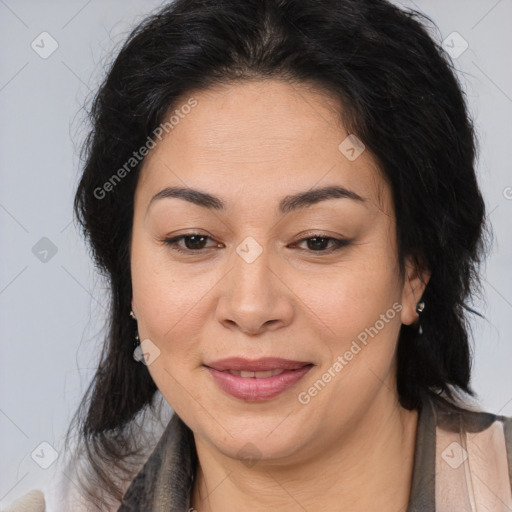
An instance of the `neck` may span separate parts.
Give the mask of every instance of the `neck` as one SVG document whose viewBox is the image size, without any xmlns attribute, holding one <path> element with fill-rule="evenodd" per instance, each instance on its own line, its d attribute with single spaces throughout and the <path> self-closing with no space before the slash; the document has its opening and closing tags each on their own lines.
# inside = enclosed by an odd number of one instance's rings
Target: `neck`
<svg viewBox="0 0 512 512">
<path fill-rule="evenodd" d="M 195 435 L 199 462 L 197 476 L 192 495 L 191 507 L 199 512 L 233 512 L 241 510 L 253 511 L 270 509 L 277 512 L 288 512 L 292 510 L 332 510 L 356 512 L 375 510 L 382 512 L 405 510 L 409 501 L 418 415 L 416 411 L 409 411 L 402 408 L 387 389 L 388 398 L 385 407 L 373 407 L 350 433 L 343 432 L 339 437 L 339 442 L 335 447 L 331 443 L 301 464 L 277 464 L 267 461 L 248 467 L 238 461 L 224 456 Z"/>
</svg>

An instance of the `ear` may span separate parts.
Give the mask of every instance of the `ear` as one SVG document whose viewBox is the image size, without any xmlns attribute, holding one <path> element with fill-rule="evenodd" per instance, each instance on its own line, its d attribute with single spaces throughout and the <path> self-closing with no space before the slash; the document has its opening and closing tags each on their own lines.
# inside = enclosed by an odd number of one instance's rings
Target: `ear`
<svg viewBox="0 0 512 512">
<path fill-rule="evenodd" d="M 421 267 L 420 263 L 411 256 L 407 256 L 405 264 L 405 275 L 402 292 L 402 300 L 401 321 L 403 324 L 410 325 L 417 321 L 419 317 L 416 310 L 417 304 L 420 301 L 432 273 Z"/>
</svg>

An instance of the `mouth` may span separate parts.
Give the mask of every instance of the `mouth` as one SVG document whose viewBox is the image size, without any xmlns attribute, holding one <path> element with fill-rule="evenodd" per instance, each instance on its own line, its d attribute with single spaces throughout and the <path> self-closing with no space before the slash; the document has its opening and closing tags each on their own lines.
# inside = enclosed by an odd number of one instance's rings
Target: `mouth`
<svg viewBox="0 0 512 512">
<path fill-rule="evenodd" d="M 246 401 L 263 401 L 274 397 L 296 384 L 314 365 L 314 363 L 269 357 L 253 360 L 235 357 L 209 363 L 204 365 L 209 372 L 220 389 L 230 395 Z"/>
<path fill-rule="evenodd" d="M 281 369 L 274 369 L 272 370 L 261 371 L 229 370 L 224 370 L 224 372 L 229 373 L 233 375 L 245 378 L 266 378 L 276 376 L 281 374 L 287 370 Z M 294 369 L 289 371 L 295 371 Z"/>
<path fill-rule="evenodd" d="M 204 365 L 219 371 L 258 373 L 281 370 L 296 370 L 305 366 L 314 364 L 310 362 L 305 362 L 286 359 L 273 357 L 266 357 L 254 360 L 238 357 L 231 357 L 206 364 Z"/>
</svg>

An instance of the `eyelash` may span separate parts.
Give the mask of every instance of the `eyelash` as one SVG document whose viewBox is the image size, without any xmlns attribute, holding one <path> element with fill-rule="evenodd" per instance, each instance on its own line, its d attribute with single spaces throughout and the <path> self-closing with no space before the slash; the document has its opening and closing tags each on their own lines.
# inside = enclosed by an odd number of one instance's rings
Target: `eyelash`
<svg viewBox="0 0 512 512">
<path fill-rule="evenodd" d="M 308 237 L 298 240 L 295 244 L 315 239 L 328 240 L 333 242 L 334 246 L 329 249 L 317 251 L 313 250 L 303 249 L 312 253 L 317 253 L 330 254 L 340 249 L 349 245 L 351 241 L 325 236 L 320 233 L 315 233 Z M 188 234 L 182 235 L 176 237 L 162 240 L 163 242 L 173 250 L 181 253 L 188 254 L 200 253 L 208 248 L 196 249 L 185 249 L 177 245 L 179 241 L 186 238 L 197 237 L 211 239 L 209 236 L 198 233 L 192 233 Z M 216 247 L 209 247 L 212 249 Z"/>
</svg>

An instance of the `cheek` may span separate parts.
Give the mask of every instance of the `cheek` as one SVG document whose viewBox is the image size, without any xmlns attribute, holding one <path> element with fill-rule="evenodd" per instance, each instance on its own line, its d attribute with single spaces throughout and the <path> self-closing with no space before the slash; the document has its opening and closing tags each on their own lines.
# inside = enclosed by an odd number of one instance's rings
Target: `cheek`
<svg viewBox="0 0 512 512">
<path fill-rule="evenodd" d="M 134 305 L 137 309 L 140 340 L 149 339 L 158 347 L 159 356 L 147 367 L 151 377 L 166 400 L 183 417 L 188 417 L 187 412 L 190 407 L 190 395 L 185 391 L 194 388 L 193 372 L 197 367 L 201 357 L 199 349 L 200 331 L 205 322 L 204 317 L 204 302 L 200 300 L 207 292 L 210 280 L 206 274 L 203 279 L 190 276 L 176 265 L 170 265 L 165 256 L 165 250 L 149 244 L 137 244 L 135 237 L 132 249 L 132 282 Z M 193 395 L 199 398 L 200 394 L 196 389 Z"/>
<path fill-rule="evenodd" d="M 333 268 L 328 278 L 315 281 L 314 286 L 299 279 L 295 281 L 303 287 L 300 294 L 307 306 L 306 311 L 310 311 L 325 335 L 317 338 L 318 348 L 326 354 L 321 370 L 303 386 L 302 391 L 314 393 L 317 406 L 342 411 L 352 411 L 367 404 L 375 394 L 390 377 L 394 361 L 395 348 L 400 328 L 401 294 L 400 277 L 391 252 L 384 248 L 379 252 L 375 246 L 367 255 L 361 251 L 357 260 L 347 261 Z M 324 382 L 329 382 L 326 392 L 318 393 L 316 389 L 322 389 L 322 384 L 317 382 L 319 378 Z"/>
<path fill-rule="evenodd" d="M 198 338 L 200 329 L 204 325 L 208 292 L 212 290 L 217 280 L 210 272 L 191 272 L 190 266 L 170 263 L 166 248 L 146 243 L 139 243 L 135 238 L 132 253 L 132 284 L 134 301 L 140 320 L 138 324 L 141 337 L 148 338 L 158 345 L 161 351 L 172 353 L 182 352 L 186 354 Z"/>
<path fill-rule="evenodd" d="M 396 345 L 401 325 L 400 314 L 401 310 L 399 280 L 388 268 L 375 265 L 370 268 L 361 267 L 359 271 L 334 275 L 314 294 L 305 295 L 308 309 L 314 312 L 326 335 L 318 337 L 316 343 L 325 356 L 322 367 L 301 386 L 302 398 L 311 401 L 318 410 L 336 411 L 328 420 L 335 429 L 337 419 L 340 415 L 358 417 L 383 387 L 391 388 Z"/>
<path fill-rule="evenodd" d="M 388 312 L 394 323 L 399 325 L 399 315 L 395 315 L 396 311 L 392 304 L 400 302 L 401 296 L 401 288 L 399 275 L 393 261 L 384 254 L 379 257 L 358 258 L 358 261 L 348 261 L 331 267 L 329 272 L 311 279 L 298 274 L 293 278 L 294 290 L 311 313 L 324 325 L 326 334 L 344 342 L 357 336 L 359 332 L 372 325 L 384 314 Z"/>
</svg>

